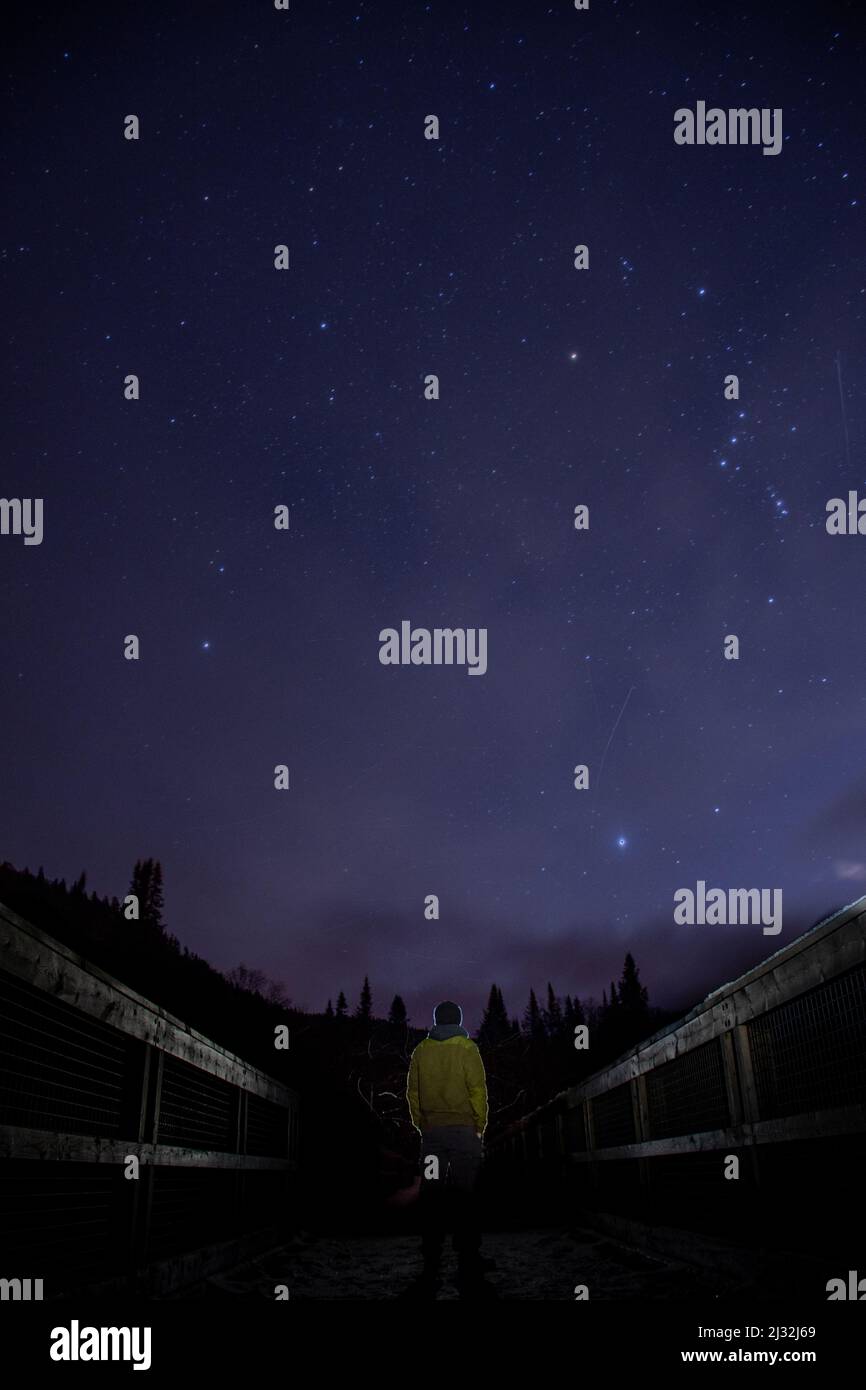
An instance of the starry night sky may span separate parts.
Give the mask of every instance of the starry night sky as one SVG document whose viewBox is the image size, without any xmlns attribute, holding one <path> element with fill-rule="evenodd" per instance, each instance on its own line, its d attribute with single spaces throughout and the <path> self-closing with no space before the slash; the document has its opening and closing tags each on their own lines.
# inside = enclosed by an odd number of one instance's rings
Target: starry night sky
<svg viewBox="0 0 866 1390">
<path fill-rule="evenodd" d="M 3 496 L 45 498 L 43 545 L 2 536 L 2 858 L 122 896 L 137 856 L 163 861 L 168 928 L 222 969 L 243 961 L 283 980 L 296 1003 L 318 1010 L 342 988 L 353 1005 L 366 972 L 378 1014 L 399 990 L 418 1024 L 440 996 L 460 998 L 473 1027 L 494 978 L 515 1014 L 532 986 L 598 997 L 631 948 L 654 1003 L 680 1008 L 783 945 L 827 911 L 866 892 L 864 537 L 829 538 L 826 501 L 866 487 L 863 462 L 866 313 L 863 69 L 866 23 L 853 4 L 655 3 L 439 3 L 294 0 L 288 15 L 262 0 L 231 4 L 20 6 L 5 64 Z M 406 619 L 419 627 L 487 627 L 489 672 L 380 665 L 378 632 Z M 673 925 L 673 892 L 703 878 L 710 886 L 783 888 L 784 930 Z M 784 148 L 675 146 L 674 110 L 697 104 L 783 108 Z M 141 376 L 141 401 L 123 400 L 125 374 Z M 722 659 L 725 634 L 740 636 L 740 662 Z M 127 633 L 141 637 L 141 661 L 122 659 Z M 275 764 L 290 766 L 291 790 L 273 790 Z M 590 765 L 590 791 L 573 789 L 575 764 Z M 441 400 L 423 399 L 425 374 L 439 374 Z M 741 400 L 724 400 L 724 376 L 739 374 Z M 126 114 L 140 116 L 141 140 L 122 138 Z M 576 504 L 590 506 L 590 531 L 573 530 Z M 274 531 L 273 508 L 290 506 L 290 531 Z M 440 896 L 441 921 L 424 920 L 424 897 Z M 573 269 L 575 244 L 589 244 L 590 270 Z M 425 115 L 439 115 L 441 140 L 423 139 Z M 291 269 L 274 270 L 276 244 L 289 245 Z"/>
</svg>

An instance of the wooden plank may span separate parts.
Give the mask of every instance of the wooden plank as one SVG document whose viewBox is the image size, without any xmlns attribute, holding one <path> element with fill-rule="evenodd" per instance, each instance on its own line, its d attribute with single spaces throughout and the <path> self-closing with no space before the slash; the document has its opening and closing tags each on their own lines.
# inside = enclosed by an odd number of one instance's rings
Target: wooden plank
<svg viewBox="0 0 866 1390">
<path fill-rule="evenodd" d="M 586 1153 L 574 1152 L 568 1156 L 572 1162 L 648 1159 L 671 1155 L 693 1154 L 772 1143 L 791 1142 L 866 1132 L 866 1105 L 852 1105 L 830 1110 L 810 1112 L 801 1115 L 743 1124 L 722 1129 L 596 1150 Z"/>
<path fill-rule="evenodd" d="M 283 1157 L 255 1156 L 193 1149 L 186 1147 L 134 1142 L 5 1125 L 0 1125 L 0 1159 L 55 1161 L 122 1165 L 129 1155 L 138 1155 L 142 1167 L 168 1166 L 213 1168 L 229 1171 L 294 1170 L 297 1166 L 294 1160 Z"/>
</svg>

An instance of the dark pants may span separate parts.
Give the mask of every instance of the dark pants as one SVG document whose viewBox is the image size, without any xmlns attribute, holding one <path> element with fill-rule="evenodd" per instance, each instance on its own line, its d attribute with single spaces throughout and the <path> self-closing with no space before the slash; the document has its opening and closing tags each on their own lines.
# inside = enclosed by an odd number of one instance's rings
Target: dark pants
<svg viewBox="0 0 866 1390">
<path fill-rule="evenodd" d="M 483 1144 L 472 1127 L 449 1126 L 430 1129 L 423 1133 L 421 1141 L 421 1180 L 420 1203 L 422 1231 L 422 1250 L 426 1266 L 433 1269 L 438 1265 L 446 1232 L 450 1229 L 453 1235 L 453 1245 L 462 1265 L 469 1265 L 479 1252 L 481 1237 L 475 1190 L 483 1159 Z M 438 1177 L 424 1176 L 433 1167 L 428 1160 L 432 1157 L 438 1159 Z"/>
</svg>

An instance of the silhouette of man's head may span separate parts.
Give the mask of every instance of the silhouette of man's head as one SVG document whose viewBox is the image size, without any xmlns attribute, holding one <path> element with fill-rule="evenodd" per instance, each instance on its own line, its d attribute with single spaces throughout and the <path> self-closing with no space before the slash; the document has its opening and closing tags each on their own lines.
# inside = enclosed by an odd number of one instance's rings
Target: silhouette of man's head
<svg viewBox="0 0 866 1390">
<path fill-rule="evenodd" d="M 434 1025 L 462 1024 L 462 1010 L 459 1005 L 450 1001 L 443 1001 L 434 1008 Z"/>
</svg>

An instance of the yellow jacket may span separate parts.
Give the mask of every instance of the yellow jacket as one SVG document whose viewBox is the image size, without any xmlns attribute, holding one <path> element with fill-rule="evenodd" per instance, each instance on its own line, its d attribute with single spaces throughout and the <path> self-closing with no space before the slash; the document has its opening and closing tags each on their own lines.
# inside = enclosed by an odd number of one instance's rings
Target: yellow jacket
<svg viewBox="0 0 866 1390">
<path fill-rule="evenodd" d="M 458 1034 L 441 1040 L 429 1037 L 418 1043 L 411 1056 L 406 1093 L 413 1125 L 422 1132 L 434 1127 L 466 1125 L 483 1134 L 488 1119 L 488 1102 L 484 1066 L 477 1046 L 468 1036 Z"/>
</svg>

